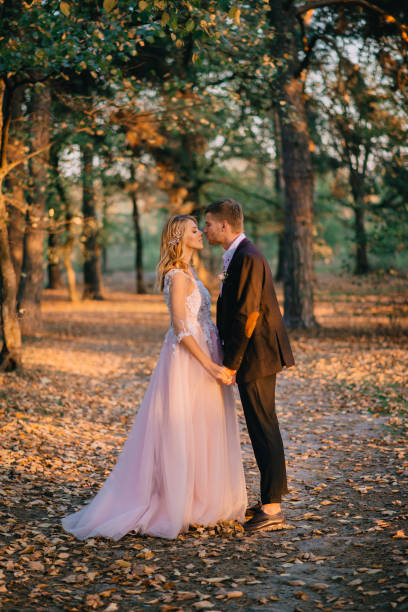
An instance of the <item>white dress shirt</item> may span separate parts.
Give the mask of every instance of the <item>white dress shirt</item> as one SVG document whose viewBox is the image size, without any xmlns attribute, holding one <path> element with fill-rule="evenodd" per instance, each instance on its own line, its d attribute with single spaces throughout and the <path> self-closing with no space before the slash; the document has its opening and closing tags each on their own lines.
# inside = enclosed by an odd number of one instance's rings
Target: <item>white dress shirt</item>
<svg viewBox="0 0 408 612">
<path fill-rule="evenodd" d="M 234 254 L 238 246 L 246 237 L 247 236 L 243 233 L 242 233 L 238 236 L 237 236 L 222 256 L 223 260 L 223 270 L 225 273 L 228 268 Z"/>
</svg>

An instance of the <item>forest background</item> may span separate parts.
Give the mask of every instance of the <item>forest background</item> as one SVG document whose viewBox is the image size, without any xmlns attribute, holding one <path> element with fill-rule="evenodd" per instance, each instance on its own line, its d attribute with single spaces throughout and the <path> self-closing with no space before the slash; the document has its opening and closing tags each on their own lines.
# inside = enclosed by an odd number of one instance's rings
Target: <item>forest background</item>
<svg viewBox="0 0 408 612">
<path fill-rule="evenodd" d="M 0 0 L 0 266 L 2 346 L 0 357 L 0 607 L 5 610 L 179 610 L 275 610 L 279 612 L 407 609 L 407 500 L 408 168 L 407 125 L 408 61 L 408 8 L 399 0 L 278 0 L 246 2 L 223 0 Z M 194 213 L 202 226 L 206 204 L 221 197 L 234 197 L 243 204 L 246 218 L 245 232 L 269 257 L 297 365 L 277 377 L 277 405 L 286 454 L 290 494 L 285 498 L 286 529 L 249 537 L 237 523 L 192 528 L 171 542 L 130 533 L 117 543 L 97 537 L 80 544 L 61 529 L 60 518 L 87 503 L 111 471 L 148 386 L 168 325 L 168 311 L 154 284 L 161 226 L 171 213 Z M 249 503 L 257 500 L 259 476 L 240 403 L 236 402 Z M 221 251 L 205 247 L 196 266 L 216 298 Z"/>
<path fill-rule="evenodd" d="M 103 299 L 103 274 L 136 269 L 135 292 L 153 291 L 153 275 L 158 256 L 160 230 L 169 213 L 193 213 L 202 223 L 205 204 L 220 197 L 234 197 L 244 204 L 247 234 L 268 255 L 277 279 L 283 281 L 285 321 L 290 328 L 314 328 L 314 286 L 317 272 L 396 275 L 406 272 L 408 235 L 407 100 L 408 11 L 400 2 L 334 1 L 287 2 L 155 1 L 114 0 L 75 2 L 4 0 L 0 3 L 2 48 L 0 60 L 1 135 L 0 262 L 2 285 L 2 369 L 12 370 L 21 364 L 21 335 L 41 331 L 41 301 L 46 267 L 48 288 L 58 288 L 67 280 L 70 301 L 78 300 L 77 278 L 82 279 L 82 298 Z M 200 274 L 210 283 L 217 271 L 219 253 L 205 250 L 199 263 Z"/>
</svg>

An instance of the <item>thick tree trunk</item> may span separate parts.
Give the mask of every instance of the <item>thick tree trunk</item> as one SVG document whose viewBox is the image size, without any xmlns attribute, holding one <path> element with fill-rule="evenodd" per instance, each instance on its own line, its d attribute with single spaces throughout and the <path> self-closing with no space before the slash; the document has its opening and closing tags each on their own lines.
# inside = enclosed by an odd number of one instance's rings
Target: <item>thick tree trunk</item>
<svg viewBox="0 0 408 612">
<path fill-rule="evenodd" d="M 140 224 L 140 216 L 137 199 L 135 184 L 136 186 L 136 181 L 133 164 L 132 162 L 131 167 L 131 175 L 132 187 L 131 191 L 132 209 L 132 213 L 135 241 L 135 261 L 136 283 L 136 294 L 146 294 L 146 289 L 144 280 L 143 261 L 143 237 Z"/>
<path fill-rule="evenodd" d="M 278 112 L 282 151 L 282 167 L 285 190 L 285 255 L 284 278 L 284 321 L 290 328 L 308 328 L 316 325 L 313 309 L 314 305 L 313 290 L 313 258 L 312 249 L 314 180 L 311 156 L 311 141 L 307 121 L 303 78 L 298 74 L 299 68 L 297 38 L 298 23 L 296 18 L 294 4 L 279 0 L 275 0 L 271 5 L 270 15 L 271 23 L 279 32 L 279 37 L 272 40 L 272 45 L 279 44 L 281 54 L 285 59 L 285 64 L 280 74 L 280 96 Z"/>
<path fill-rule="evenodd" d="M 33 157 L 30 163 L 31 187 L 30 203 L 26 216 L 26 227 L 24 239 L 24 248 L 23 267 L 18 296 L 18 312 L 21 319 L 21 327 L 23 334 L 32 334 L 41 330 L 42 325 L 41 314 L 41 303 L 44 280 L 44 232 L 46 201 L 46 191 L 48 179 L 48 168 L 49 152 L 47 148 L 45 151 Z M 31 115 L 31 145 L 32 151 L 37 151 L 48 147 L 50 136 L 50 114 L 51 96 L 49 87 L 36 86 L 32 92 Z"/>
<path fill-rule="evenodd" d="M 23 249 L 25 225 L 25 217 L 24 213 L 13 205 L 7 205 L 8 221 L 8 232 L 10 251 L 16 276 L 17 284 L 20 282 L 21 272 L 23 261 Z M 18 196 L 18 191 L 17 186 L 13 187 L 12 197 L 14 201 Z M 22 199 L 18 199 L 22 202 Z"/>
<path fill-rule="evenodd" d="M 16 275 L 17 285 L 19 284 L 23 259 L 23 247 L 25 223 L 25 215 L 26 203 L 24 195 L 24 190 L 27 180 L 24 164 L 20 164 L 9 173 L 6 179 L 7 190 L 8 194 L 7 210 L 8 216 L 8 232 L 11 255 Z M 11 163 L 20 159 L 24 156 L 24 148 L 22 124 L 22 105 L 24 93 L 24 87 L 19 87 L 14 93 L 11 108 L 12 117 L 11 115 L 10 134 L 7 153 L 8 161 Z"/>
<path fill-rule="evenodd" d="M 294 3 L 289 3 L 284 0 L 275 0 L 270 5 L 269 17 L 271 25 L 277 32 L 271 41 L 273 53 L 277 52 L 285 59 L 279 70 L 279 80 L 272 83 L 275 106 L 277 86 L 279 93 L 278 115 L 280 138 L 282 153 L 282 166 L 285 194 L 285 254 L 284 277 L 284 321 L 290 328 L 307 328 L 315 326 L 313 287 L 313 258 L 312 249 L 314 180 L 311 156 L 311 141 L 307 121 L 303 76 L 299 72 L 298 46 L 299 26 Z"/>
<path fill-rule="evenodd" d="M 11 255 L 7 227 L 7 216 L 6 205 L 3 190 L 3 181 L 5 176 L 7 165 L 8 126 L 11 115 L 11 111 L 4 81 L 0 79 L 0 250 L 1 320 L 3 343 L 0 355 L 0 371 L 12 371 L 20 367 L 22 350 L 21 334 L 16 312 L 16 302 L 17 288 L 16 277 Z"/>
<path fill-rule="evenodd" d="M 16 302 L 17 288 L 16 277 L 10 251 L 6 220 L 6 209 L 4 196 L 0 191 L 0 251 L 1 301 L 1 319 L 3 339 L 3 344 L 0 356 L 0 371 L 12 371 L 21 366 L 21 334 L 16 312 Z"/>
<path fill-rule="evenodd" d="M 282 142 L 283 170 L 285 185 L 285 254 L 284 277 L 284 321 L 290 328 L 307 328 L 315 326 L 313 286 L 313 201 L 314 181 L 310 149 L 310 138 L 306 118 L 304 88 L 302 80 L 292 77 L 284 86 L 284 104 L 280 111 L 280 123 Z"/>
<path fill-rule="evenodd" d="M 103 299 L 103 287 L 100 260 L 100 249 L 98 241 L 98 231 L 96 213 L 96 199 L 94 185 L 93 160 L 93 149 L 91 143 L 86 143 L 81 146 L 82 156 L 82 179 L 83 191 L 84 243 L 84 262 L 83 266 L 84 276 L 84 282 L 83 299 L 94 299 L 98 300 Z"/>
</svg>

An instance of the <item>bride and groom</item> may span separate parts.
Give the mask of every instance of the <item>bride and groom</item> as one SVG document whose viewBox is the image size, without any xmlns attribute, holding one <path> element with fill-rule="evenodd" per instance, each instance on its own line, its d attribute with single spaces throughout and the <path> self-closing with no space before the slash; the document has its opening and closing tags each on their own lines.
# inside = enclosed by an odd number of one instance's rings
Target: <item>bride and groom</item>
<svg viewBox="0 0 408 612">
<path fill-rule="evenodd" d="M 203 237 L 194 217 L 183 215 L 172 216 L 163 229 L 158 268 L 158 278 L 170 315 L 170 327 L 165 337 L 157 364 L 126 442 L 114 468 L 98 493 L 89 504 L 62 520 L 63 527 L 79 539 L 95 536 L 105 536 L 117 540 L 130 531 L 165 538 L 174 538 L 194 524 L 210 525 L 219 521 L 238 520 L 248 533 L 284 528 L 281 498 L 287 491 L 284 451 L 275 410 L 275 373 L 294 364 L 292 353 L 275 294 L 270 268 L 265 257 L 243 234 L 243 214 L 241 204 L 225 198 L 207 206 L 204 232 L 210 245 L 220 244 L 224 249 L 224 267 L 217 307 L 217 327 L 212 323 L 210 295 L 192 268 L 191 262 L 194 252 L 203 248 Z M 247 498 L 232 384 L 236 379 L 249 433 L 260 474 L 261 501 L 255 506 L 247 509 Z"/>
</svg>

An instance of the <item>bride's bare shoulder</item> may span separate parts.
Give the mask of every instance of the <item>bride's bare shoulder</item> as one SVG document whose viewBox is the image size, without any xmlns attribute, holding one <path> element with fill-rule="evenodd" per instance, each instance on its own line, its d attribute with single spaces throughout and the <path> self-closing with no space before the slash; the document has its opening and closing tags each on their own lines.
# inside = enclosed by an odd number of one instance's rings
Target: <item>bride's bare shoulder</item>
<svg viewBox="0 0 408 612">
<path fill-rule="evenodd" d="M 170 269 L 166 272 L 165 278 L 169 277 L 170 278 L 176 276 L 182 276 L 190 279 L 194 279 L 191 273 L 184 269 L 175 267 Z"/>
<path fill-rule="evenodd" d="M 183 269 L 179 268 L 172 268 L 166 272 L 165 278 L 165 282 L 170 283 L 176 282 L 181 284 L 187 282 L 187 281 L 194 282 L 193 276 L 187 271 Z"/>
</svg>

